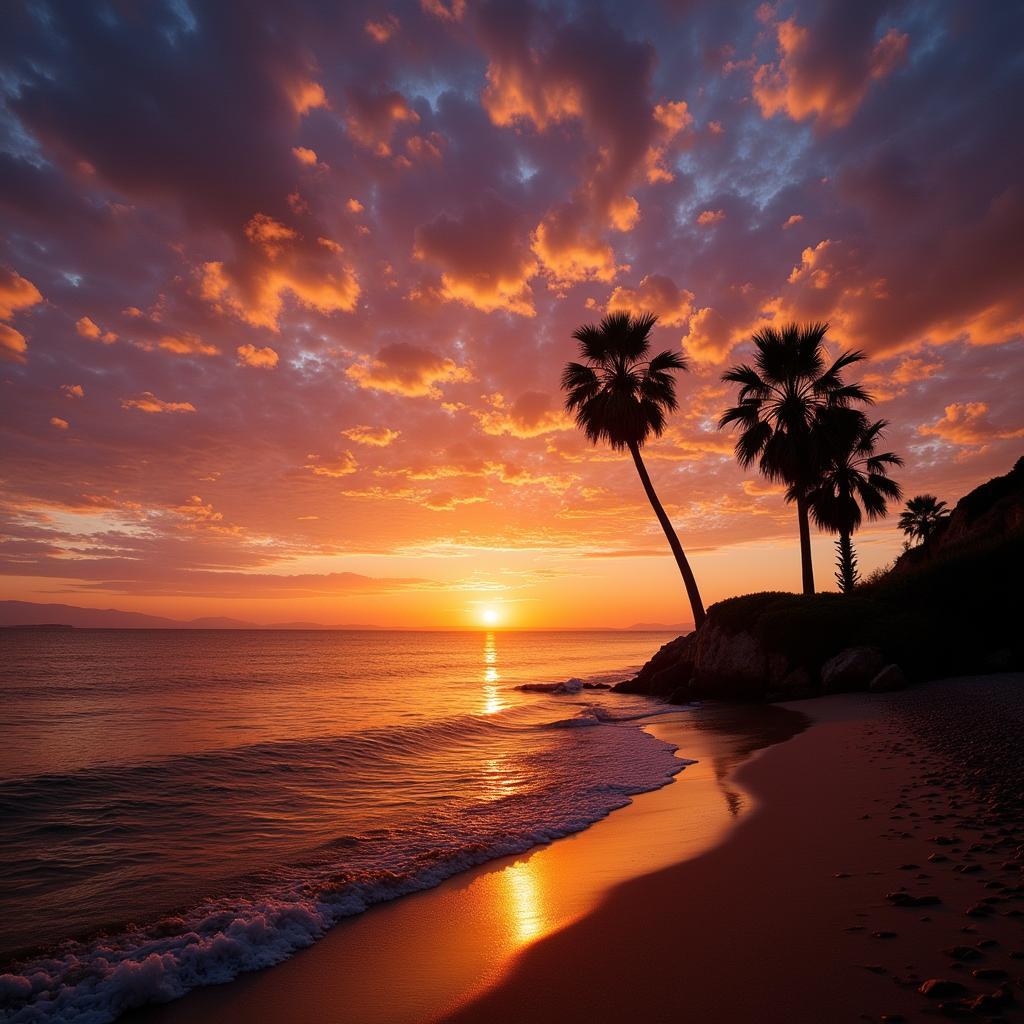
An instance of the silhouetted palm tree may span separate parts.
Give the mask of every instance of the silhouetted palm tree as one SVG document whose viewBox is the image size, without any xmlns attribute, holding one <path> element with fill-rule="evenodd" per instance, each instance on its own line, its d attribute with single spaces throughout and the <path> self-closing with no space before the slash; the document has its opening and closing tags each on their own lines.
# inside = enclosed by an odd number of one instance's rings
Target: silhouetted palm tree
<svg viewBox="0 0 1024 1024">
<path fill-rule="evenodd" d="M 828 410 L 847 407 L 854 401 L 869 403 L 873 400 L 859 384 L 847 384 L 842 377 L 844 368 L 866 357 L 859 351 L 845 351 L 828 367 L 822 343 L 829 326 L 824 322 L 802 325 L 791 323 L 779 329 L 767 326 L 752 337 L 756 350 L 754 365 L 738 364 L 722 375 L 723 381 L 739 384 L 738 405 L 727 410 L 720 419 L 719 428 L 738 423 L 741 430 L 735 449 L 737 459 L 744 468 L 756 463 L 768 479 L 785 483 L 788 487 L 787 499 L 797 504 L 804 594 L 814 594 L 814 584 L 806 492 L 817 483 L 825 458 L 818 440 L 821 416 Z"/>
<path fill-rule="evenodd" d="M 648 359 L 651 331 L 658 318 L 651 313 L 634 317 L 627 313 L 613 313 L 604 317 L 599 325 L 585 324 L 572 333 L 584 362 L 567 363 L 560 384 L 566 393 L 565 408 L 575 414 L 577 424 L 594 444 L 604 440 L 615 450 L 629 449 L 648 498 L 663 529 L 676 560 L 688 594 L 696 628 L 706 616 L 694 575 L 673 527 L 655 491 L 639 451 L 650 435 L 660 436 L 665 428 L 666 414 L 677 409 L 674 371 L 687 369 L 686 360 L 680 352 L 664 351 Z"/>
<path fill-rule="evenodd" d="M 937 499 L 935 495 L 926 494 L 913 497 L 907 501 L 898 521 L 899 529 L 912 539 L 917 538 L 925 545 L 936 529 L 950 514 L 945 502 Z"/>
<path fill-rule="evenodd" d="M 870 424 L 861 412 L 850 409 L 838 409 L 826 413 L 820 426 L 828 454 L 817 484 L 807 492 L 806 497 L 812 517 L 818 526 L 829 532 L 838 534 L 836 579 L 843 593 L 851 593 L 859 577 L 851 535 L 860 527 L 864 512 L 870 521 L 884 517 L 888 511 L 888 501 L 898 501 L 902 494 L 900 486 L 887 475 L 891 466 L 902 466 L 903 460 L 893 452 L 877 453 L 876 447 L 889 423 L 883 419 Z"/>
</svg>

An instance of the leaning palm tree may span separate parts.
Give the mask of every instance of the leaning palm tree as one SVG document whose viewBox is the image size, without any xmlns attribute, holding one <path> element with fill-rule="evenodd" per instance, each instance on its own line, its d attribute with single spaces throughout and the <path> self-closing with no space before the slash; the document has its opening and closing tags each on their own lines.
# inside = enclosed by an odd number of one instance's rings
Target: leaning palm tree
<svg viewBox="0 0 1024 1024">
<path fill-rule="evenodd" d="M 926 545 L 938 526 L 950 515 L 945 502 L 937 499 L 935 495 L 926 494 L 913 497 L 907 501 L 898 521 L 899 529 L 912 539 L 917 539 Z"/>
<path fill-rule="evenodd" d="M 705 612 L 694 575 L 674 529 L 654 489 L 640 451 L 649 437 L 663 434 L 667 414 L 677 408 L 674 371 L 687 369 L 686 359 L 679 352 L 663 351 L 649 358 L 650 333 L 658 318 L 653 313 L 635 316 L 623 312 L 606 315 L 598 325 L 586 324 L 573 332 L 583 362 L 569 362 L 562 373 L 561 386 L 566 393 L 565 409 L 575 414 L 577 424 L 592 443 L 607 442 L 615 450 L 629 449 L 646 493 L 668 541 L 685 584 L 696 628 L 704 622 Z"/>
<path fill-rule="evenodd" d="M 745 469 L 756 463 L 767 478 L 788 485 L 788 497 L 797 507 L 804 594 L 814 594 L 807 493 L 817 483 L 825 458 L 816 428 L 823 410 L 848 407 L 854 402 L 870 403 L 872 399 L 859 384 L 846 384 L 842 371 L 850 365 L 867 357 L 860 351 L 845 351 L 829 366 L 822 346 L 828 323 L 790 324 L 779 329 L 767 326 L 752 337 L 756 350 L 754 364 L 739 364 L 722 375 L 723 381 L 739 384 L 738 404 L 725 412 L 719 421 L 719 429 L 735 423 L 741 429 L 735 448 L 736 458 Z"/>
<path fill-rule="evenodd" d="M 903 465 L 903 460 L 893 452 L 878 453 L 875 449 L 889 423 L 883 419 L 870 424 L 860 411 L 848 409 L 825 410 L 818 424 L 827 453 L 826 461 L 817 483 L 805 496 L 816 525 L 828 532 L 838 534 L 836 579 L 843 593 L 851 593 L 859 578 L 852 536 L 862 523 L 864 513 L 871 521 L 887 515 L 889 501 L 898 501 L 902 494 L 900 486 L 888 476 L 890 467 Z"/>
</svg>

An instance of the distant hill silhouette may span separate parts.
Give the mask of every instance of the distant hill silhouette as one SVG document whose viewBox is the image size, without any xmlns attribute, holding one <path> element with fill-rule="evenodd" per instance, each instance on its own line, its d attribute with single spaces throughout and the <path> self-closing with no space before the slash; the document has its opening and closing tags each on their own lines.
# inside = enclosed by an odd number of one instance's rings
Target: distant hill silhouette
<svg viewBox="0 0 1024 1024">
<path fill-rule="evenodd" d="M 0 626 L 36 626 L 44 624 L 60 624 L 78 628 L 191 629 L 359 629 L 372 630 L 390 628 L 369 624 L 347 624 L 329 625 L 311 622 L 298 622 L 263 624 L 226 617 L 204 617 L 191 620 L 182 620 L 114 609 L 94 609 L 62 604 L 48 604 L 9 600 L 0 602 Z"/>
</svg>

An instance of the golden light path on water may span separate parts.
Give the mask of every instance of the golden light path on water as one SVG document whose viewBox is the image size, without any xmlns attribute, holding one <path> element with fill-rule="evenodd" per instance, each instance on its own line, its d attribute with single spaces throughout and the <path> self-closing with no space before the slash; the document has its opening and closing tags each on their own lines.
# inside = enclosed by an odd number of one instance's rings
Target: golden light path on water
<svg viewBox="0 0 1024 1024">
<path fill-rule="evenodd" d="M 494 632 L 488 632 L 485 636 L 483 656 L 483 670 L 482 674 L 484 701 L 482 710 L 484 714 L 491 715 L 499 712 L 508 706 L 507 702 L 502 698 L 498 684 L 501 678 L 497 668 L 497 649 L 495 636 Z"/>
</svg>

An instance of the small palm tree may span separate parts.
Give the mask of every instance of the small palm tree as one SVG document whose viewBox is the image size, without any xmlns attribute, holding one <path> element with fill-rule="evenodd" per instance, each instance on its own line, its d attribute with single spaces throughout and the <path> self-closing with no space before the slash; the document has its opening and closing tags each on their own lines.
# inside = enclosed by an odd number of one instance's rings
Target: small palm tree
<svg viewBox="0 0 1024 1024">
<path fill-rule="evenodd" d="M 825 323 L 799 325 L 793 322 L 779 329 L 767 327 L 752 336 L 756 351 L 754 364 L 738 364 L 722 375 L 723 381 L 739 384 L 738 404 L 725 412 L 719 421 L 719 429 L 736 423 L 741 430 L 735 447 L 737 461 L 745 468 L 757 463 L 763 476 L 788 485 L 787 499 L 796 503 L 800 541 L 803 593 L 814 594 L 807 492 L 817 484 L 826 458 L 820 443 L 820 418 L 825 410 L 849 407 L 854 402 L 870 403 L 872 399 L 859 384 L 847 384 L 843 378 L 844 368 L 866 357 L 861 351 L 845 351 L 829 366 L 822 345 L 829 326 Z"/>
<path fill-rule="evenodd" d="M 919 540 L 923 544 L 927 544 L 936 529 L 950 514 L 945 502 L 930 494 L 914 496 L 907 501 L 898 521 L 899 529 L 910 538 Z"/>
<path fill-rule="evenodd" d="M 606 315 L 598 325 L 586 324 L 573 332 L 583 362 L 569 362 L 562 373 L 561 386 L 566 393 L 565 408 L 575 414 L 577 424 L 592 443 L 605 441 L 615 450 L 629 449 L 646 493 L 665 534 L 683 578 L 696 627 L 704 622 L 705 613 L 696 580 L 674 529 L 654 489 L 639 450 L 649 437 L 663 434 L 667 414 L 678 408 L 673 371 L 688 369 L 686 361 L 680 352 L 664 351 L 648 359 L 651 331 L 658 318 L 651 313 L 634 317 L 625 312 Z"/>
<path fill-rule="evenodd" d="M 851 593 L 859 579 L 852 535 L 861 525 L 865 513 L 870 521 L 887 515 L 889 501 L 898 501 L 902 494 L 900 486 L 888 476 L 890 467 L 903 465 L 903 460 L 893 452 L 877 453 L 876 447 L 889 423 L 883 419 L 870 424 L 861 412 L 850 409 L 837 409 L 824 412 L 819 425 L 828 454 L 818 482 L 806 495 L 812 518 L 818 526 L 829 532 L 838 534 L 836 579 L 843 593 Z"/>
</svg>

